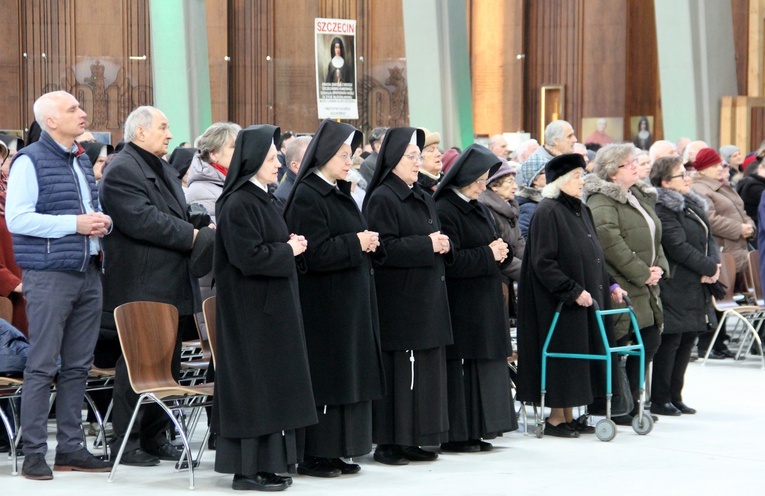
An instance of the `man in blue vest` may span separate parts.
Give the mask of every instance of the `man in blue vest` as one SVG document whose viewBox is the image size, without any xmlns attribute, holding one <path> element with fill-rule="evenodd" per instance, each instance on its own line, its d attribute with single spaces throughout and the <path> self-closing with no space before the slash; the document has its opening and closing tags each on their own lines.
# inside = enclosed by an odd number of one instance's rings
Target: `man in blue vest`
<svg viewBox="0 0 765 496">
<path fill-rule="evenodd" d="M 102 304 L 102 291 L 99 273 L 100 239 L 111 229 L 111 219 L 101 212 L 92 166 L 84 150 L 74 140 L 86 128 L 86 116 L 75 97 L 65 91 L 53 91 L 42 96 L 33 104 L 35 118 L 43 130 L 40 139 L 17 154 L 11 166 L 6 201 L 6 220 L 12 236 L 16 262 L 23 271 L 22 286 L 27 302 L 30 347 L 24 377 L 21 426 L 26 456 L 21 473 L 28 479 L 47 480 L 54 478 L 46 461 L 48 408 L 51 383 L 56 375 L 57 399 L 56 403 L 57 443 L 54 470 L 63 471 L 107 472 L 112 464 L 92 456 L 84 446 L 81 428 L 81 407 L 99 329 Z"/>
</svg>

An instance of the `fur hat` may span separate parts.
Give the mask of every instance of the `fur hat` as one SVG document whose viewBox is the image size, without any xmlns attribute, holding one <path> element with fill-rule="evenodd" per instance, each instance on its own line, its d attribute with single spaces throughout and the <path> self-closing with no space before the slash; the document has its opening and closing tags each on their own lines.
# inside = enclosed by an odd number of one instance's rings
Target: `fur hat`
<svg viewBox="0 0 765 496">
<path fill-rule="evenodd" d="M 586 166 L 583 155 L 576 153 L 558 155 L 546 163 L 544 170 L 547 184 L 551 183 L 562 176 L 577 168 L 585 168 Z"/>
</svg>

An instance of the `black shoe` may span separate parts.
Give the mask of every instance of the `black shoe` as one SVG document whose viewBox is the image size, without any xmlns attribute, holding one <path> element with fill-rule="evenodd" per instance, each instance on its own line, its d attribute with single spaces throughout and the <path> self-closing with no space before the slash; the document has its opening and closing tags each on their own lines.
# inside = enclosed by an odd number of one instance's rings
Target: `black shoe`
<svg viewBox="0 0 765 496">
<path fill-rule="evenodd" d="M 481 451 L 480 446 L 475 444 L 473 444 L 468 441 L 448 441 L 450 442 L 442 443 L 440 446 L 441 451 L 445 452 L 468 453 L 473 452 L 477 452 Z"/>
<path fill-rule="evenodd" d="M 568 424 L 564 422 L 557 425 L 553 425 L 548 422 L 550 421 L 545 421 L 544 434 L 550 436 L 568 438 L 579 438 L 579 433 L 573 429 Z"/>
<path fill-rule="evenodd" d="M 409 460 L 405 458 L 402 452 L 402 447 L 398 445 L 378 445 L 373 456 L 375 461 L 388 465 L 405 465 L 409 464 Z"/>
<path fill-rule="evenodd" d="M 735 358 L 736 354 L 730 350 L 727 347 L 720 350 L 717 350 L 719 354 L 723 355 L 726 358 Z"/>
<path fill-rule="evenodd" d="M 22 468 L 22 475 L 26 478 L 32 480 L 52 480 L 53 478 L 52 472 L 45 459 L 45 455 L 41 453 L 29 453 L 25 459 Z"/>
<path fill-rule="evenodd" d="M 272 473 L 264 472 L 259 472 L 252 476 L 247 476 L 238 474 L 234 475 L 232 486 L 234 490 L 279 491 L 287 489 L 288 485 L 284 478 Z"/>
<path fill-rule="evenodd" d="M 713 349 L 712 349 L 709 354 L 708 358 L 711 359 L 724 359 L 729 357 L 725 354 L 717 350 Z"/>
<path fill-rule="evenodd" d="M 591 426 L 586 423 L 579 422 L 578 420 L 574 420 L 566 424 L 573 430 L 581 434 L 595 434 L 595 427 Z"/>
<path fill-rule="evenodd" d="M 183 449 L 179 449 L 168 441 L 160 447 L 151 449 L 144 449 L 145 452 L 158 458 L 161 460 L 172 461 L 179 461 L 183 453 Z"/>
<path fill-rule="evenodd" d="M 346 475 L 358 473 L 360 471 L 360 467 L 358 464 L 348 463 L 339 458 L 331 458 L 327 459 L 328 463 L 333 467 L 341 471 L 341 474 Z"/>
<path fill-rule="evenodd" d="M 689 415 L 698 413 L 697 412 L 697 410 L 688 406 L 683 402 L 682 401 L 678 401 L 676 402 L 672 402 L 672 405 L 677 409 L 683 414 L 689 414 Z"/>
<path fill-rule="evenodd" d="M 652 404 L 651 409 L 651 413 L 659 415 L 670 416 L 679 416 L 683 413 L 671 403 L 669 402 L 662 404 L 656 403 Z"/>
<path fill-rule="evenodd" d="M 160 459 L 156 456 L 152 455 L 141 449 L 137 448 L 123 453 L 119 463 L 123 465 L 144 467 L 160 465 Z M 117 451 L 113 449 L 112 453 L 117 453 Z"/>
<path fill-rule="evenodd" d="M 433 452 L 422 449 L 416 446 L 405 446 L 401 448 L 402 455 L 408 460 L 411 461 L 433 461 L 438 458 L 438 454 Z"/>
<path fill-rule="evenodd" d="M 328 460 L 330 459 L 306 456 L 305 457 L 304 461 L 298 465 L 297 472 L 298 474 L 315 477 L 328 478 L 332 478 L 341 475 L 341 470 L 334 467 Z"/>
<path fill-rule="evenodd" d="M 217 435 L 213 433 L 211 433 L 208 439 L 208 450 L 214 451 L 216 448 Z"/>
<path fill-rule="evenodd" d="M 92 455 L 87 449 L 83 448 L 71 453 L 56 453 L 53 470 L 58 471 L 100 472 L 108 472 L 112 470 L 113 463 L 109 461 L 105 461 Z"/>
<path fill-rule="evenodd" d="M 490 443 L 483 441 L 479 439 L 479 440 L 468 441 L 473 445 L 478 446 L 479 450 L 479 451 L 484 452 L 492 451 L 494 446 Z"/>
</svg>

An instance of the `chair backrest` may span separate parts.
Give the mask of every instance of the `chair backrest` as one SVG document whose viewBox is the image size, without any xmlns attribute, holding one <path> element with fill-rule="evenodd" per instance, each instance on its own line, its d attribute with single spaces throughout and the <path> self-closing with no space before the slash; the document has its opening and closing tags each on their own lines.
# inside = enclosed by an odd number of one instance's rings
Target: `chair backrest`
<svg viewBox="0 0 765 496">
<path fill-rule="evenodd" d="M 733 256 L 730 253 L 722 252 L 720 254 L 721 262 L 720 275 L 718 281 L 727 287 L 725 296 L 721 299 L 713 298 L 715 308 L 719 311 L 724 311 L 722 307 L 737 306 L 737 304 L 733 298 L 736 273 L 735 260 Z"/>
<path fill-rule="evenodd" d="M 749 269 L 750 277 L 753 283 L 753 287 L 756 299 L 758 303 L 762 302 L 765 298 L 763 294 L 762 283 L 759 261 L 759 255 L 757 250 L 753 250 L 748 253 Z"/>
<path fill-rule="evenodd" d="M 206 327 L 209 347 L 211 352 L 214 366 L 217 367 L 216 352 L 217 343 L 216 316 L 216 296 L 212 296 L 203 301 L 203 313 L 205 320 Z"/>
<path fill-rule="evenodd" d="M 127 367 L 131 385 L 135 392 L 140 393 L 163 387 L 179 387 L 171 372 L 172 359 L 178 332 L 178 311 L 175 306 L 163 303 L 142 301 L 127 303 L 115 308 L 114 315 L 120 343 Z"/>
<path fill-rule="evenodd" d="M 1 318 L 9 322 L 13 321 L 12 320 L 13 310 L 12 303 L 9 298 L 5 297 L 0 297 L 0 318 Z"/>
</svg>

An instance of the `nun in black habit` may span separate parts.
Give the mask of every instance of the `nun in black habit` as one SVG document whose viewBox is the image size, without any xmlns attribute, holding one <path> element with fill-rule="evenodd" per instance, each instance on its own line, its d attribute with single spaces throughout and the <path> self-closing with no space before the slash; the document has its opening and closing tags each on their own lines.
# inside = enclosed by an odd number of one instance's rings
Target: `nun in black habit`
<svg viewBox="0 0 765 496">
<path fill-rule="evenodd" d="M 273 491 L 286 489 L 292 480 L 275 473 L 293 472 L 302 455 L 302 428 L 317 422 L 301 315 L 295 257 L 304 252 L 307 244 L 303 237 L 290 233 L 265 185 L 275 180 L 279 166 L 274 140 L 279 140 L 279 128 L 267 124 L 248 128 L 239 133 L 223 191 L 216 204 L 217 220 L 214 266 L 217 284 L 217 358 L 212 427 L 217 436 L 216 472 L 234 473 L 233 488 Z"/>
<path fill-rule="evenodd" d="M 298 473 L 311 476 L 328 477 L 359 472 L 359 465 L 345 462 L 340 458 L 359 456 L 372 451 L 372 401 L 384 397 L 385 387 L 380 346 L 377 307 L 371 256 L 379 246 L 378 233 L 367 230 L 367 224 L 350 193 L 351 183 L 344 180 L 352 164 L 353 151 L 362 143 L 362 133 L 350 125 L 325 119 L 320 125 L 307 149 L 290 195 L 285 205 L 284 214 L 289 230 L 303 234 L 308 242 L 308 250 L 304 253 L 305 269 L 299 273 L 300 297 L 314 394 L 319 423 L 306 429 L 305 459 L 298 469 Z"/>
<path fill-rule="evenodd" d="M 465 452 L 489 451 L 493 445 L 480 439 L 491 439 L 507 431 L 518 429 L 511 398 L 507 359 L 512 355 L 507 308 L 502 289 L 501 268 L 512 260 L 512 252 L 502 239 L 487 207 L 476 200 L 485 189 L 489 171 L 492 167 L 498 169 L 502 161 L 484 146 L 473 144 L 463 152 L 444 177 L 434 195 L 443 231 L 452 240 L 454 263 L 446 267 L 446 279 L 454 338 L 454 345 L 447 347 L 447 366 L 450 428 L 449 441 L 441 445 L 442 451 Z"/>
<path fill-rule="evenodd" d="M 449 424 L 447 411 L 445 346 L 453 342 L 445 283 L 445 265 L 451 261 L 451 245 L 447 236 L 443 235 L 432 197 L 423 191 L 417 183 L 424 134 L 422 130 L 407 127 L 391 129 L 387 132 L 378 156 L 374 175 L 368 186 L 363 210 L 371 230 L 378 232 L 382 246 L 374 258 L 380 322 L 380 330 L 387 395 L 373 404 L 373 440 L 377 445 L 374 457 L 378 462 L 393 465 L 403 465 L 413 461 L 432 461 L 438 455 L 419 446 L 436 446 L 447 440 Z"/>
</svg>

